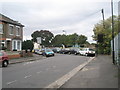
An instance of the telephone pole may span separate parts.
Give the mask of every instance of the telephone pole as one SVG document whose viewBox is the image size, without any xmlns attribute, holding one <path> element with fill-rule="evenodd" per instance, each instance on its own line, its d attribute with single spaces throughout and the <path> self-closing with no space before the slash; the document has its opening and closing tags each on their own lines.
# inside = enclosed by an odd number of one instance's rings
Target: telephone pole
<svg viewBox="0 0 120 90">
<path fill-rule="evenodd" d="M 102 9 L 101 11 L 102 13 L 103 23 L 103 27 L 105 30 L 104 18 L 104 9 Z"/>
<path fill-rule="evenodd" d="M 115 64 L 115 58 L 114 45 L 114 22 L 113 9 L 113 0 L 111 0 L 111 6 L 112 18 L 112 52 L 113 64 Z"/>
</svg>

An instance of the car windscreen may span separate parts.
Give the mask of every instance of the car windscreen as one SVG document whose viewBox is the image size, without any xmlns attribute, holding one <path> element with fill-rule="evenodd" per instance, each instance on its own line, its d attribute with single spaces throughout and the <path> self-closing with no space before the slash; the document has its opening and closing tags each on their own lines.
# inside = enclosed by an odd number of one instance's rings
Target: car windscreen
<svg viewBox="0 0 120 90">
<path fill-rule="evenodd" d="M 90 51 L 94 51 L 96 50 L 90 49 L 88 50 Z"/>
</svg>

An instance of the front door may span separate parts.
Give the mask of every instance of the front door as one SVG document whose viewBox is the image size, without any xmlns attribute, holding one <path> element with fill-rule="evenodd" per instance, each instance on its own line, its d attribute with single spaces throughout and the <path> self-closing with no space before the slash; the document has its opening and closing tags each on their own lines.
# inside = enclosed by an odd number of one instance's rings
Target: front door
<svg viewBox="0 0 120 90">
<path fill-rule="evenodd" d="M 7 42 L 7 50 L 10 51 L 11 49 L 11 44 L 10 43 L 12 42 L 8 41 Z"/>
</svg>

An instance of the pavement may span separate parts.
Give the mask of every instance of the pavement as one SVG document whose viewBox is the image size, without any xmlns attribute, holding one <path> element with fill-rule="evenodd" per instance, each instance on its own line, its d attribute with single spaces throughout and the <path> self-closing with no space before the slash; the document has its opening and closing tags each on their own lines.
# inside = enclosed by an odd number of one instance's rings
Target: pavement
<svg viewBox="0 0 120 90">
<path fill-rule="evenodd" d="M 112 57 L 107 55 L 100 55 L 98 56 L 93 60 L 89 63 L 81 70 L 68 81 L 63 85 L 62 84 L 61 89 L 64 88 L 113 88 L 115 89 L 113 90 L 117 90 L 114 88 L 119 88 L 118 87 L 118 68 L 117 66 L 112 64 Z"/>
<path fill-rule="evenodd" d="M 9 60 L 9 64 L 13 64 L 25 62 L 33 61 L 38 60 L 40 60 L 44 57 L 41 55 L 33 54 L 33 56 L 31 57 L 23 57 L 12 59 Z"/>
</svg>

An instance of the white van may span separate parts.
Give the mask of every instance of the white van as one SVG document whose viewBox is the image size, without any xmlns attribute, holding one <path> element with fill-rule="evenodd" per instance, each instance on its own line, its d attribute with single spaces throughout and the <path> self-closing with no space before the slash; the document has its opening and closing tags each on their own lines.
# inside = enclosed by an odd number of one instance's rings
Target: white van
<svg viewBox="0 0 120 90">
<path fill-rule="evenodd" d="M 80 55 L 90 56 L 91 54 L 91 56 L 95 56 L 95 50 L 88 48 L 83 48 L 83 49 L 79 51 Z"/>
</svg>

